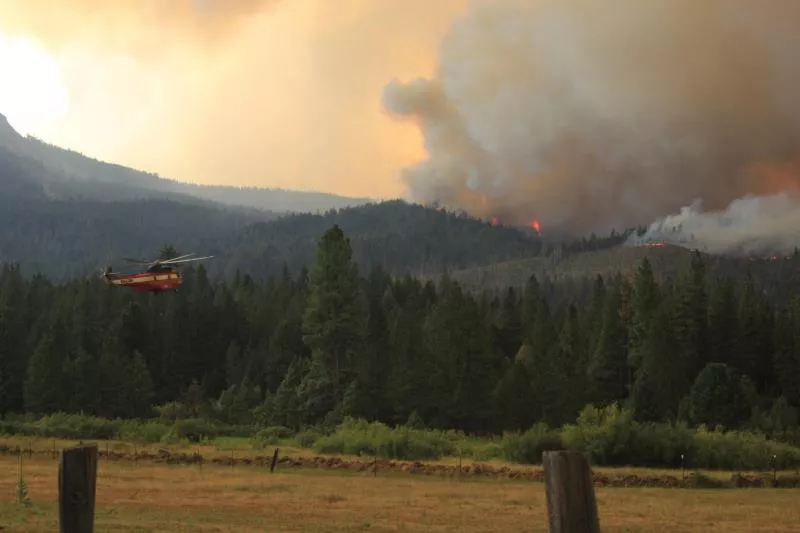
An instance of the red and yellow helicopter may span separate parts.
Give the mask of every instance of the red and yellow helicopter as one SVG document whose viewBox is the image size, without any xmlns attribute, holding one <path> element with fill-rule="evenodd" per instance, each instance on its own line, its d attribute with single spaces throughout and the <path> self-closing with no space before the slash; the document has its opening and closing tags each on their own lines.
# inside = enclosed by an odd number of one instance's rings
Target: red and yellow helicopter
<svg viewBox="0 0 800 533">
<path fill-rule="evenodd" d="M 213 256 L 191 258 L 196 254 L 192 253 L 168 259 L 158 259 L 151 261 L 123 258 L 124 261 L 146 267 L 144 271 L 130 274 L 114 273 L 109 265 L 102 273 L 103 279 L 110 285 L 129 287 L 138 292 L 146 292 L 159 293 L 169 291 L 177 291 L 183 281 L 182 275 L 177 269 L 184 264 L 189 262 L 212 258 Z"/>
</svg>

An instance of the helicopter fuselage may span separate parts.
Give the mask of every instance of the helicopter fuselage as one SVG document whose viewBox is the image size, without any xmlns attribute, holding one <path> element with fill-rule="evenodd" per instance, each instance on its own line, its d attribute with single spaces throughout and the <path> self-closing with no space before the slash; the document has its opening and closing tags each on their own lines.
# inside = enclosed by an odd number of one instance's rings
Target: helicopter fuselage
<svg viewBox="0 0 800 533">
<path fill-rule="evenodd" d="M 106 282 L 113 285 L 129 287 L 138 292 L 164 292 L 177 290 L 183 282 L 182 275 L 178 272 L 167 268 L 160 271 L 150 272 L 145 272 L 134 274 L 118 274 L 108 273 L 104 275 Z"/>
</svg>

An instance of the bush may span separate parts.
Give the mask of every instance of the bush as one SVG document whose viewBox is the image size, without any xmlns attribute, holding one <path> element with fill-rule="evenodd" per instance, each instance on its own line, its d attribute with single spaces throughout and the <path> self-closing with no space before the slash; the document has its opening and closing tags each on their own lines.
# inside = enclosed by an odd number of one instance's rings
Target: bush
<svg viewBox="0 0 800 533">
<path fill-rule="evenodd" d="M 697 467 L 715 469 L 742 470 L 767 470 L 772 468 L 774 459 L 777 469 L 793 467 L 800 463 L 800 449 L 787 444 L 769 440 L 763 434 L 732 431 L 728 432 L 714 431 L 704 428 L 699 428 L 693 434 L 693 445 L 690 455 L 691 464 Z"/>
<path fill-rule="evenodd" d="M 289 438 L 292 436 L 292 432 L 288 428 L 281 426 L 272 426 L 259 431 L 251 438 L 252 446 L 256 449 L 263 449 L 265 446 L 278 444 L 281 440 Z"/>
<path fill-rule="evenodd" d="M 685 424 L 639 423 L 633 420 L 630 411 L 612 405 L 604 408 L 588 406 L 581 412 L 577 424 L 565 426 L 562 431 L 563 444 L 587 455 L 593 463 L 606 466 L 680 467 L 681 453 L 685 455 L 685 467 L 698 468 L 736 470 L 763 470 L 771 468 L 773 456 L 778 468 L 800 464 L 800 449 L 787 444 L 769 440 L 763 434 L 734 431 L 710 430 L 706 428 L 690 429 Z"/>
<path fill-rule="evenodd" d="M 322 433 L 317 430 L 313 429 L 307 429 L 298 433 L 295 437 L 295 441 L 300 447 L 305 448 L 313 448 L 319 438 L 320 439 L 322 437 Z"/>
<path fill-rule="evenodd" d="M 29 435 L 33 433 L 32 429 L 28 425 L 23 422 L 14 420 L 0 420 L 0 435 Z"/>
<path fill-rule="evenodd" d="M 179 439 L 185 439 L 193 443 L 198 443 L 207 440 L 213 440 L 221 434 L 220 429 L 217 425 L 209 421 L 202 419 L 186 419 L 175 421 L 173 427 L 176 434 Z"/>
<path fill-rule="evenodd" d="M 333 434 L 318 438 L 313 448 L 319 453 L 378 456 L 382 458 L 413 460 L 426 460 L 437 459 L 445 455 L 453 455 L 457 450 L 457 432 L 442 432 L 412 429 L 402 426 L 391 428 L 383 424 L 345 418 Z"/>
<path fill-rule="evenodd" d="M 132 420 L 121 424 L 118 434 L 118 439 L 126 441 L 148 443 L 154 443 L 163 442 L 163 438 L 172 428 L 173 424 L 159 420 L 150 420 L 146 421 Z"/>
<path fill-rule="evenodd" d="M 468 444 L 462 447 L 463 455 L 477 461 L 489 461 L 504 456 L 502 440 L 499 442 L 491 442 Z"/>
<path fill-rule="evenodd" d="M 508 433 L 504 435 L 501 445 L 502 455 L 508 461 L 527 464 L 540 464 L 542 460 L 542 455 L 544 451 L 563 449 L 564 447 L 559 431 L 550 429 L 545 423 L 540 423 L 523 433 Z"/>
<path fill-rule="evenodd" d="M 115 438 L 123 421 L 117 420 L 113 421 L 97 417 L 79 414 L 56 413 L 42 418 L 33 424 L 37 436 L 52 438 L 98 440 L 106 440 Z"/>
</svg>

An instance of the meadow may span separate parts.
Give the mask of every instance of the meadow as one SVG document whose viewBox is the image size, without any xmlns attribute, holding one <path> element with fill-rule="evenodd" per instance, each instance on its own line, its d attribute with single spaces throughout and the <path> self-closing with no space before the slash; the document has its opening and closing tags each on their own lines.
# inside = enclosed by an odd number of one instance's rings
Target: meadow
<svg viewBox="0 0 800 533">
<path fill-rule="evenodd" d="M 120 532 L 239 531 L 345 532 L 448 531 L 471 532 L 494 531 L 547 531 L 546 503 L 543 484 L 529 479 L 480 475 L 472 461 L 464 461 L 463 475 L 453 475 L 456 458 L 424 462 L 429 468 L 421 476 L 380 463 L 377 471 L 352 465 L 371 465 L 367 457 L 326 455 L 328 468 L 304 467 L 301 460 L 321 457 L 310 450 L 288 446 L 279 448 L 283 460 L 271 474 L 268 462 L 245 464 L 259 453 L 246 438 L 219 438 L 197 445 L 148 445 L 117 441 L 96 441 L 99 451 L 96 522 L 98 531 Z M 596 487 L 603 532 L 708 531 L 774 532 L 793 531 L 800 519 L 798 488 L 720 489 L 735 472 L 709 470 L 697 478 L 721 482 L 713 488 Z M 79 443 L 73 440 L 23 437 L 0 437 L 4 452 L 0 457 L 0 532 L 57 531 L 57 457 L 59 448 Z M 594 474 L 619 479 L 635 476 L 683 478 L 681 470 L 597 467 Z M 523 467 L 493 460 L 480 464 L 487 468 L 536 472 L 536 465 Z M 16 498 L 20 457 L 28 496 L 27 505 Z M 170 456 L 203 456 L 204 463 L 170 464 Z M 273 447 L 262 451 L 269 459 Z"/>
</svg>

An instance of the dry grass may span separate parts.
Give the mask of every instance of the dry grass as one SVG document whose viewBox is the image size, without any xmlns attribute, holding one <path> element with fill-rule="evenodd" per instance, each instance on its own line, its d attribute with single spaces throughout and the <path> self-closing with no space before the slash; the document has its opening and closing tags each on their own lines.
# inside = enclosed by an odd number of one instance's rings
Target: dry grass
<svg viewBox="0 0 800 533">
<path fill-rule="evenodd" d="M 446 480 L 430 477 L 359 474 L 351 472 L 304 470 L 271 474 L 256 468 L 164 466 L 101 461 L 98 474 L 97 531 L 195 532 L 256 531 L 331 532 L 448 531 L 471 532 L 488 531 L 547 531 L 547 523 L 543 484 L 492 480 Z M 800 507 L 796 506 L 800 491 L 783 489 L 731 490 L 621 489 L 596 489 L 603 532 L 709 532 L 792 532 L 800 520 Z M 41 457 L 25 462 L 25 475 L 33 505 L 27 509 L 14 501 L 17 467 L 16 457 L 0 457 L 0 527 L 3 533 L 57 531 L 57 461 Z"/>
<path fill-rule="evenodd" d="M 209 461 L 215 458 L 225 458 L 233 456 L 237 458 L 252 457 L 259 455 L 271 457 L 274 447 L 269 445 L 263 450 L 254 449 L 247 438 L 221 437 L 210 443 L 200 444 L 136 444 L 124 441 L 88 440 L 80 441 L 86 444 L 96 444 L 101 452 L 108 451 L 129 454 L 133 454 L 135 449 L 138 453 L 155 453 L 159 450 L 169 450 L 170 452 L 197 453 Z M 684 471 L 680 469 L 633 467 L 593 467 L 596 472 L 610 476 L 638 476 L 642 477 L 671 476 L 679 479 L 694 472 L 701 473 L 709 477 L 729 481 L 734 473 L 749 475 L 772 474 L 772 472 L 716 470 L 697 469 L 689 467 Z M 24 452 L 30 449 L 35 455 L 47 452 L 55 459 L 60 448 L 78 445 L 76 440 L 14 436 L 0 436 L 0 444 L 20 448 Z M 439 460 L 423 461 L 428 464 L 442 464 L 456 467 L 461 461 L 464 466 L 477 463 L 497 468 L 505 467 L 520 468 L 538 468 L 538 465 L 525 465 L 510 463 L 499 458 L 483 461 L 474 461 L 468 458 L 444 457 Z M 280 457 L 337 457 L 347 460 L 371 460 L 371 457 L 362 457 L 339 454 L 333 455 L 316 453 L 312 450 L 290 445 L 280 444 Z M 800 475 L 799 469 L 777 471 L 777 475 Z"/>
</svg>

